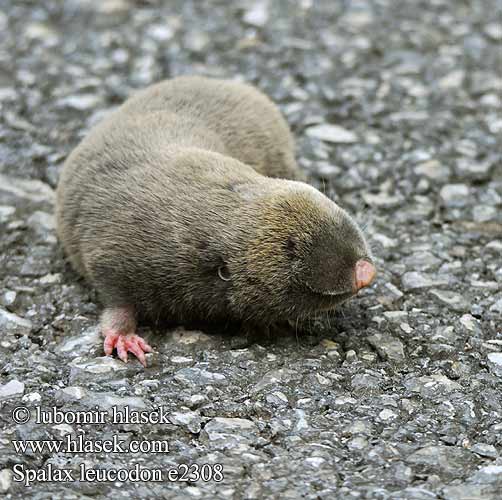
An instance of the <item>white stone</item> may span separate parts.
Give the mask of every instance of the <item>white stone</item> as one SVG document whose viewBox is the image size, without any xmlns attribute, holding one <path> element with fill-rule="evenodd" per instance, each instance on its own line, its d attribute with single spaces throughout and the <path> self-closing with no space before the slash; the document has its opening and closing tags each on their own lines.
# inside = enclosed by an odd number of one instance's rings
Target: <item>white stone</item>
<svg viewBox="0 0 502 500">
<path fill-rule="evenodd" d="M 193 363 L 193 358 L 182 356 L 174 356 L 170 358 L 170 361 L 174 364 L 189 364 Z"/>
<path fill-rule="evenodd" d="M 63 343 L 56 347 L 57 353 L 70 353 L 76 356 L 88 352 L 91 346 L 97 345 L 100 340 L 100 333 L 98 327 L 92 327 L 82 332 L 79 336 L 65 338 Z M 105 358 L 110 360 L 111 358 Z"/>
<path fill-rule="evenodd" d="M 104 374 L 122 370 L 127 370 L 127 366 L 126 363 L 117 360 L 108 356 L 106 356 L 84 361 L 80 358 L 75 359 L 70 365 L 71 367 L 88 373 L 97 374 Z"/>
<path fill-rule="evenodd" d="M 363 193 L 362 195 L 363 199 L 369 206 L 373 206 L 385 208 L 390 208 L 395 207 L 401 204 L 403 200 L 400 196 L 393 195 L 383 192 L 378 193 Z"/>
<path fill-rule="evenodd" d="M 2 469 L 0 472 L 0 492 L 5 493 L 8 491 L 12 483 L 12 471 L 9 469 Z"/>
<path fill-rule="evenodd" d="M 408 314 L 407 311 L 387 311 L 383 313 L 383 315 L 387 320 L 392 321 L 398 321 L 404 318 L 407 318 Z"/>
<path fill-rule="evenodd" d="M 378 416 L 380 420 L 385 421 L 389 421 L 393 420 L 397 418 L 397 414 L 391 410 L 389 409 L 383 409 L 379 414 Z"/>
<path fill-rule="evenodd" d="M 463 70 L 455 70 L 441 78 L 438 83 L 440 88 L 444 90 L 452 89 L 453 88 L 457 88 L 461 86 L 464 80 L 465 74 Z"/>
<path fill-rule="evenodd" d="M 316 377 L 320 385 L 330 385 L 330 380 L 318 373 L 317 372 Z"/>
<path fill-rule="evenodd" d="M 205 429 L 208 434 L 212 432 L 227 434 L 231 434 L 236 433 L 240 434 L 242 431 L 246 431 L 257 432 L 256 426 L 254 422 L 250 420 L 239 418 L 216 417 L 206 424 Z"/>
<path fill-rule="evenodd" d="M 389 282 L 385 284 L 385 288 L 387 288 L 396 298 L 400 298 L 403 297 L 404 294 L 394 285 L 391 283 Z"/>
<path fill-rule="evenodd" d="M 78 95 L 71 95 L 61 99 L 58 101 L 58 105 L 64 107 L 69 107 L 81 111 L 89 110 L 95 107 L 101 103 L 101 99 L 98 95 L 92 94 L 82 94 Z"/>
<path fill-rule="evenodd" d="M 19 396 L 24 394 L 25 385 L 24 383 L 14 379 L 5 384 L 0 387 L 0 401 L 6 400 L 14 397 Z"/>
<path fill-rule="evenodd" d="M 487 359 L 489 368 L 496 376 L 501 377 L 502 377 L 502 352 L 494 352 L 488 354 Z"/>
<path fill-rule="evenodd" d="M 467 330 L 471 331 L 475 331 L 479 323 L 478 320 L 471 315 L 469 314 L 465 314 L 460 318 L 460 322 Z"/>
<path fill-rule="evenodd" d="M 402 286 L 404 290 L 411 290 L 425 288 L 429 288 L 435 286 L 446 285 L 447 281 L 443 279 L 438 278 L 434 278 L 428 275 L 423 274 L 415 271 L 411 271 L 404 274 L 401 279 L 402 281 Z"/>
<path fill-rule="evenodd" d="M 33 392 L 31 393 L 25 394 L 22 399 L 23 402 L 28 402 L 33 403 L 41 401 L 41 395 L 37 392 Z"/>
<path fill-rule="evenodd" d="M 444 205 L 451 207 L 460 207 L 465 205 L 468 200 L 469 194 L 470 192 L 468 187 L 464 184 L 450 184 L 443 186 L 440 192 L 440 197 Z"/>
<path fill-rule="evenodd" d="M 473 478 L 476 482 L 483 483 L 490 483 L 500 481 L 502 478 L 502 465 L 490 465 L 483 467 L 477 471 Z"/>
<path fill-rule="evenodd" d="M 268 9 L 269 7 L 268 2 L 264 1 L 259 1 L 253 3 L 252 7 L 245 12 L 243 16 L 243 21 L 249 25 L 257 27 L 261 27 L 265 26 L 268 21 L 269 17 Z"/>
<path fill-rule="evenodd" d="M 502 240 L 494 240 L 490 242 L 486 245 L 487 250 L 488 249 L 493 249 L 493 250 L 502 252 Z"/>
<path fill-rule="evenodd" d="M 491 311 L 502 313 L 502 298 L 501 298 L 495 302 L 490 308 L 490 312 Z"/>
<path fill-rule="evenodd" d="M 80 400 L 87 396 L 87 392 L 84 388 L 77 386 L 73 386 L 60 389 L 57 394 L 58 396 L 62 396 L 63 399 L 76 400 Z"/>
<path fill-rule="evenodd" d="M 383 234 L 379 233 L 375 233 L 374 235 L 373 233 L 372 239 L 376 240 L 378 242 L 385 248 L 393 248 L 397 246 L 398 242 L 395 240 L 390 238 Z"/>
<path fill-rule="evenodd" d="M 314 469 L 316 469 L 322 465 L 324 462 L 325 464 L 325 459 L 321 457 L 310 457 L 306 459 L 305 459 L 304 463 Z"/>
<path fill-rule="evenodd" d="M 400 327 L 405 333 L 410 334 L 414 331 L 408 323 L 400 323 Z"/>
<path fill-rule="evenodd" d="M 212 338 L 210 336 L 199 331 L 189 331 L 180 329 L 175 331 L 174 331 L 172 335 L 172 339 L 176 342 L 187 345 L 196 344 L 201 342 L 208 341 Z"/>
<path fill-rule="evenodd" d="M 357 135 L 353 132 L 336 125 L 328 124 L 321 124 L 319 125 L 311 126 L 306 130 L 306 134 L 310 137 L 327 142 L 336 143 L 354 143 L 358 141 Z"/>
<path fill-rule="evenodd" d="M 3 295 L 3 301 L 4 305 L 11 305 L 14 303 L 17 296 L 17 294 L 15 291 L 7 290 L 9 291 L 5 291 Z"/>
<path fill-rule="evenodd" d="M 441 180 L 443 181 L 447 179 L 450 173 L 448 167 L 444 166 L 439 161 L 435 159 L 431 159 L 420 164 L 414 167 L 414 171 L 417 175 L 426 177 L 432 180 Z"/>
<path fill-rule="evenodd" d="M 65 435 L 70 434 L 74 431 L 72 427 L 68 424 L 64 423 L 56 425 L 55 425 L 51 428 L 59 432 L 60 436 L 64 436 Z"/>
<path fill-rule="evenodd" d="M 46 212 L 40 211 L 35 211 L 27 220 L 27 225 L 34 230 L 40 233 L 41 232 L 54 231 L 56 226 L 54 214 L 50 214 Z"/>
<path fill-rule="evenodd" d="M 12 215 L 15 213 L 15 207 L 7 205 L 0 205 L 0 223 L 6 222 L 10 217 Z"/>
<path fill-rule="evenodd" d="M 32 326 L 31 321 L 27 320 L 7 311 L 4 309 L 0 308 L 0 329 L 3 333 L 8 332 L 19 334 L 27 334 L 31 332 Z"/>
<path fill-rule="evenodd" d="M 61 274 L 59 273 L 55 273 L 57 274 L 48 274 L 39 279 L 40 284 L 51 284 L 60 283 L 62 278 Z"/>
<path fill-rule="evenodd" d="M 498 41 L 502 41 L 502 24 L 499 22 L 494 22 L 487 24 L 484 29 L 484 31 L 488 36 L 494 40 Z"/>
<path fill-rule="evenodd" d="M 0 174 L 0 191 L 8 192 L 18 198 L 22 198 L 37 202 L 47 201 L 50 203 L 54 203 L 55 195 L 54 190 L 47 184 L 38 180 L 31 180 L 8 176 L 6 175 Z"/>
<path fill-rule="evenodd" d="M 166 24 L 159 24 L 151 26 L 146 33 L 153 38 L 158 41 L 166 41 L 171 39 L 174 33 L 172 28 Z"/>
</svg>

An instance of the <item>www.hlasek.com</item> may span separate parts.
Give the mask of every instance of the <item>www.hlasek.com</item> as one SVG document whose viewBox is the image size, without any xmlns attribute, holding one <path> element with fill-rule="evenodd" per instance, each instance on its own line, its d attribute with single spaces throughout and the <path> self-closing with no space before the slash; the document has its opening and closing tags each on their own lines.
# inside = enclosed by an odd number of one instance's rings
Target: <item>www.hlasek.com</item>
<svg viewBox="0 0 502 500">
<path fill-rule="evenodd" d="M 223 464 L 182 464 L 167 468 L 148 468 L 136 464 L 131 468 L 109 468 L 103 469 L 90 467 L 85 463 L 78 464 L 78 469 L 56 468 L 50 463 L 43 468 L 30 468 L 23 464 L 15 464 L 12 469 L 13 481 L 29 486 L 36 482 L 72 482 L 76 481 L 87 482 L 170 482 L 223 481 Z M 108 439 L 87 438 L 82 430 L 77 433 L 68 433 L 62 439 L 40 440 L 12 440 L 15 453 L 31 455 L 36 454 L 48 455 L 61 453 L 78 454 L 92 454 L 96 453 L 117 454 L 169 454 L 169 443 L 165 440 L 124 440 L 115 435 Z M 32 419 L 38 424 L 103 424 L 146 423 L 155 424 L 170 423 L 167 412 L 162 408 L 151 410 L 132 410 L 128 407 L 118 408 L 114 406 L 110 411 L 100 410 L 97 406 L 94 410 L 76 411 L 63 411 L 55 407 L 45 410 L 39 407 L 32 409 L 22 406 L 14 408 L 11 414 L 15 423 L 25 423 Z"/>
</svg>

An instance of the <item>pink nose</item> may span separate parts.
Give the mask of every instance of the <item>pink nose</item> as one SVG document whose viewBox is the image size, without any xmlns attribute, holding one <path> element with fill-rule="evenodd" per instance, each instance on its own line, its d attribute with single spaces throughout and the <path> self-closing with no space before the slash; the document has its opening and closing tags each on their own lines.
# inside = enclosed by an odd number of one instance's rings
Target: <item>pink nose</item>
<svg viewBox="0 0 502 500">
<path fill-rule="evenodd" d="M 356 262 L 355 269 L 355 279 L 356 289 L 359 290 L 371 284 L 376 274 L 376 270 L 373 264 L 365 260 L 362 259 Z"/>
</svg>

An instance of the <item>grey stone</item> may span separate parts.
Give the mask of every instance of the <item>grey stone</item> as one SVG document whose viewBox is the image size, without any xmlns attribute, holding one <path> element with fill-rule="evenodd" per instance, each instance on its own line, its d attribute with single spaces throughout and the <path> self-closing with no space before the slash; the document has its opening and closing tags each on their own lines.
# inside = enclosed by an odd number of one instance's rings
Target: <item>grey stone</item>
<svg viewBox="0 0 502 500">
<path fill-rule="evenodd" d="M 448 486 L 442 489 L 442 497 L 445 500 L 498 500 L 500 497 L 500 492 L 499 487 L 488 485 L 483 485 L 461 484 L 462 485 Z"/>
<path fill-rule="evenodd" d="M 476 472 L 472 477 L 472 481 L 477 484 L 498 483 L 502 483 L 502 465 L 489 465 L 483 467 Z"/>
<path fill-rule="evenodd" d="M 174 412 L 169 415 L 169 421 L 175 425 L 184 426 L 190 433 L 198 434 L 201 430 L 202 417 L 196 412 L 190 411 L 186 412 Z"/>
<path fill-rule="evenodd" d="M 413 290 L 430 288 L 436 286 L 444 285 L 449 284 L 447 280 L 436 276 L 432 276 L 414 271 L 412 271 L 404 274 L 401 279 L 402 286 L 405 291 Z"/>
<path fill-rule="evenodd" d="M 55 396 L 57 400 L 65 402 L 72 401 L 77 401 L 87 397 L 88 396 L 88 392 L 85 388 L 77 386 L 72 386 L 70 387 L 66 387 L 58 390 Z"/>
<path fill-rule="evenodd" d="M 407 463 L 425 466 L 432 472 L 440 472 L 444 473 L 446 477 L 454 478 L 461 477 L 463 468 L 469 464 L 469 458 L 466 454 L 467 450 L 458 447 L 442 446 L 436 446 L 433 445 L 420 448 L 405 459 Z"/>
<path fill-rule="evenodd" d="M 430 293 L 439 299 L 443 303 L 445 304 L 451 309 L 458 312 L 464 312 L 470 309 L 470 305 L 463 296 L 455 292 L 442 290 L 431 290 Z"/>
<path fill-rule="evenodd" d="M 198 368 L 184 368 L 179 370 L 175 373 L 174 378 L 179 382 L 189 386 L 205 385 L 209 384 L 220 385 L 225 385 L 228 383 L 225 376 L 219 373 L 210 372 L 206 370 Z"/>
<path fill-rule="evenodd" d="M 402 363 L 405 359 L 405 355 L 403 345 L 398 339 L 382 334 L 376 334 L 367 338 L 368 342 L 375 348 L 382 359 L 390 361 L 394 363 Z"/>
<path fill-rule="evenodd" d="M 472 208 L 472 214 L 474 222 L 481 222 L 481 223 L 490 221 L 495 220 L 498 214 L 499 213 L 495 207 L 482 205 L 479 205 Z"/>
<path fill-rule="evenodd" d="M 502 297 L 495 302 L 495 303 L 490 306 L 490 311 L 492 311 L 498 313 L 502 313 Z"/>
<path fill-rule="evenodd" d="M 4 333 L 26 335 L 30 333 L 33 327 L 32 321 L 20 317 L 15 314 L 9 312 L 4 309 L 0 308 L 0 330 Z"/>
<path fill-rule="evenodd" d="M 435 396 L 441 394 L 447 394 L 453 391 L 461 390 L 461 385 L 457 382 L 451 380 L 446 376 L 439 374 L 435 374 L 430 376 L 414 377 L 406 380 L 404 384 L 406 388 L 412 392 L 420 393 L 422 396 L 427 397 Z"/>
<path fill-rule="evenodd" d="M 224 448 L 228 447 L 232 448 L 241 443 L 245 444 L 255 442 L 258 436 L 258 430 L 254 422 L 246 419 L 238 418 L 215 417 L 206 424 L 202 432 L 204 438 L 213 444 Z"/>
<path fill-rule="evenodd" d="M 90 351 L 93 346 L 100 345 L 101 335 L 98 327 L 93 327 L 84 331 L 76 337 L 71 337 L 63 340 L 56 348 L 57 353 L 70 355 L 73 357 L 84 355 Z M 98 368 L 91 365 L 87 364 L 85 369 L 86 371 L 96 369 Z M 115 362 L 110 358 L 104 358 L 108 360 L 104 363 L 108 363 L 112 362 L 112 366 L 116 366 Z M 82 369 L 82 364 L 78 366 Z"/>
<path fill-rule="evenodd" d="M 128 365 L 117 359 L 107 356 L 87 360 L 77 356 L 70 364 L 70 375 L 69 379 L 71 384 L 79 384 L 86 383 L 91 380 L 99 380 L 105 377 L 109 378 L 122 372 L 128 370 Z"/>
<path fill-rule="evenodd" d="M 54 214 L 50 214 L 42 211 L 35 211 L 27 220 L 27 225 L 33 229 L 37 233 L 45 235 L 47 232 L 51 232 L 55 230 L 55 218 Z"/>
<path fill-rule="evenodd" d="M 276 384 L 281 384 L 288 383 L 293 380 L 297 377 L 297 373 L 293 370 L 286 368 L 281 368 L 283 369 L 274 370 L 266 373 L 258 382 L 252 389 L 253 392 L 259 392 L 272 386 Z"/>
<path fill-rule="evenodd" d="M 398 299 L 402 298 L 404 295 L 396 286 L 391 283 L 386 283 L 385 286 L 390 292 L 392 295 Z"/>
<path fill-rule="evenodd" d="M 373 374 L 365 373 L 361 374 L 357 374 L 352 378 L 351 385 L 353 389 L 358 390 L 363 392 L 367 391 L 369 392 L 376 391 L 379 387 L 382 381 L 378 377 Z"/>
<path fill-rule="evenodd" d="M 433 492 L 425 488 L 415 487 L 409 487 L 399 492 L 397 497 L 396 495 L 396 500 L 400 498 L 405 498 L 408 500 L 435 500 L 439 497 Z"/>
<path fill-rule="evenodd" d="M 437 268 L 441 262 L 437 257 L 429 252 L 425 251 L 421 252 L 420 251 L 414 253 L 408 257 L 404 258 L 404 263 L 411 268 L 419 268 L 423 271 L 428 271 L 432 269 Z"/>
<path fill-rule="evenodd" d="M 447 181 L 450 175 L 450 169 L 446 166 L 442 164 L 436 159 L 432 159 L 419 164 L 414 167 L 414 172 L 419 176 L 423 176 L 433 181 L 443 182 Z"/>
<path fill-rule="evenodd" d="M 493 165 L 490 161 L 480 162 L 476 162 L 469 159 L 462 158 L 457 161 L 455 168 L 455 174 L 463 180 L 485 181 L 490 178 Z"/>
<path fill-rule="evenodd" d="M 470 450 L 475 453 L 483 457 L 496 458 L 498 457 L 498 453 L 495 447 L 492 445 L 484 443 L 477 443 L 471 447 Z"/>
</svg>

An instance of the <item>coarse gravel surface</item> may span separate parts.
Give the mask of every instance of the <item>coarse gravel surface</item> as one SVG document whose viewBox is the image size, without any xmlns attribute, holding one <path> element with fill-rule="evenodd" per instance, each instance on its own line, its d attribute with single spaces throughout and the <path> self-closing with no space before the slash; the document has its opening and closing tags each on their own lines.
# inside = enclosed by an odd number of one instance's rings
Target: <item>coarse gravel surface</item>
<svg viewBox="0 0 502 500">
<path fill-rule="evenodd" d="M 0 495 L 7 499 L 172 498 L 493 500 L 502 499 L 502 6 L 501 0 L 368 1 L 314 0 L 285 1 L 161 0 L 0 0 Z M 100 309 L 94 292 L 66 265 L 54 231 L 54 191 L 63 161 L 91 126 L 138 88 L 183 73 L 242 79 L 258 86 L 280 105 L 297 139 L 297 159 L 313 183 L 346 209 L 365 227 L 379 271 L 377 282 L 327 319 L 312 321 L 309 334 L 293 331 L 249 344 L 242 337 L 179 329 L 154 332 L 145 327 L 141 332 L 155 348 L 146 370 L 134 359 L 127 364 L 104 356 L 97 326 Z M 64 469 L 118 469 L 169 470 L 183 464 L 223 465 L 223 481 L 98 481 L 36 482 L 26 488 L 11 471 L 16 463 L 33 470 Z M 16 451 L 13 441 L 75 439 L 82 433 L 91 442 L 116 437 L 122 441 L 168 441 L 170 452 L 108 453 Z M 36 408 L 44 410 L 165 410 L 165 423 L 36 423 Z M 14 423 L 12 409 L 28 407 L 32 417 L 27 423 Z"/>
</svg>

